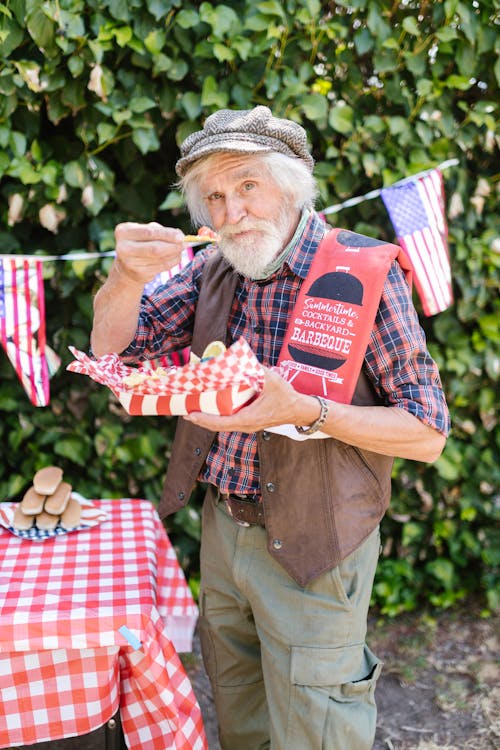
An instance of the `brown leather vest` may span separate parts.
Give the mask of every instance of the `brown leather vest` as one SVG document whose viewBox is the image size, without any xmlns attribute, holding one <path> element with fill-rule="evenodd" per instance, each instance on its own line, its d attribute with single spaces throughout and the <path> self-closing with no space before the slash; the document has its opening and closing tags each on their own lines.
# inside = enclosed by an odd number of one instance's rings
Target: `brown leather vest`
<svg viewBox="0 0 500 750">
<path fill-rule="evenodd" d="M 322 573 L 334 567 L 371 533 L 383 517 L 390 501 L 392 458 L 353 447 L 332 438 L 296 441 L 287 437 L 264 431 L 257 435 L 263 501 L 269 553 L 282 565 L 296 582 L 303 586 Z M 214 433 L 179 419 L 159 509 L 162 519 L 186 505 L 214 438 Z M 227 340 L 227 323 L 237 283 L 237 275 L 218 253 L 208 261 L 204 269 L 192 341 L 192 350 L 199 355 L 211 340 Z M 366 375 L 361 371 L 352 402 L 356 405 L 375 405 L 380 403 Z"/>
</svg>

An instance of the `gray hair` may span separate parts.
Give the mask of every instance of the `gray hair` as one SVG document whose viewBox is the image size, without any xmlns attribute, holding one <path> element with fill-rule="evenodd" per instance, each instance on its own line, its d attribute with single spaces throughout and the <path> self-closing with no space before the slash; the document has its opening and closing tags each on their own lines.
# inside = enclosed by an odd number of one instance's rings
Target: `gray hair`
<svg viewBox="0 0 500 750">
<path fill-rule="evenodd" d="M 308 167 L 302 160 L 288 156 L 278 152 L 265 152 L 245 155 L 245 159 L 258 160 L 269 177 L 290 201 L 292 206 L 300 211 L 305 208 L 313 208 L 318 192 L 318 187 L 316 181 Z M 179 180 L 176 186 L 182 191 L 192 222 L 193 226 L 210 225 L 210 215 L 200 191 L 200 183 L 202 178 L 212 170 L 214 163 L 220 164 L 224 156 L 235 156 L 228 151 L 223 154 L 215 153 L 198 159 Z"/>
</svg>

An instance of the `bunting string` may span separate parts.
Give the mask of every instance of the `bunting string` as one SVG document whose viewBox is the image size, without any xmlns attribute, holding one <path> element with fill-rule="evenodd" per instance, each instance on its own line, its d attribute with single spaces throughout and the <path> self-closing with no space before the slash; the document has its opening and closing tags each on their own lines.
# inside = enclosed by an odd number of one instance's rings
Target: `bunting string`
<svg viewBox="0 0 500 750">
<path fill-rule="evenodd" d="M 392 222 L 397 239 L 413 266 L 416 289 L 421 299 L 425 315 L 435 315 L 450 306 L 453 302 L 451 271 L 448 249 L 448 235 L 445 214 L 444 186 L 441 171 L 459 163 L 457 159 L 449 159 L 436 166 L 395 182 L 387 187 L 371 191 L 325 208 L 319 213 L 324 217 L 380 196 Z M 85 261 L 115 256 L 115 250 L 101 252 L 70 252 L 62 255 L 24 254 L 0 254 L 0 346 L 4 349 L 32 403 L 36 406 L 46 406 L 49 402 L 49 378 L 60 364 L 60 359 L 46 343 L 45 326 L 45 305 L 42 268 L 43 262 L 70 261 Z M 158 285 L 164 283 L 193 257 L 193 248 L 202 243 L 194 242 L 184 251 L 179 265 L 159 275 L 145 287 L 145 293 L 152 293 Z M 175 354 L 174 364 L 183 364 L 188 355 L 187 349 Z M 153 368 L 165 363 L 156 360 L 150 363 Z"/>
<path fill-rule="evenodd" d="M 368 200 L 371 200 L 382 195 L 384 188 L 381 188 L 370 191 L 364 195 L 351 198 L 341 203 L 336 204 L 322 210 L 321 213 L 325 215 L 336 213 L 345 208 L 348 208 Z M 459 164 L 458 159 L 453 158 L 443 162 L 435 167 L 422 171 L 393 183 L 390 187 L 400 186 L 412 181 L 416 180 L 427 175 L 435 170 L 442 170 Z"/>
<path fill-rule="evenodd" d="M 71 261 L 93 259 L 108 257 L 114 257 L 115 251 L 111 251 L 91 253 L 87 252 L 80 252 L 69 253 L 62 255 L 42 255 L 36 254 L 26 255 L 0 254 L 0 259 L 14 258 L 22 260 L 34 258 L 39 261 L 43 262 L 54 261 Z M 320 210 L 320 214 L 326 215 L 338 212 L 345 208 L 348 208 L 368 200 L 371 200 L 382 195 L 383 190 L 388 188 L 379 188 L 371 191 L 363 195 L 350 198 L 342 202 Z M 412 181 L 424 176 L 436 169 L 442 170 L 459 164 L 459 159 L 453 158 L 443 162 L 435 167 L 424 170 L 395 182 L 389 187 L 396 187 Z M 200 243 L 193 243 L 193 246 Z"/>
</svg>

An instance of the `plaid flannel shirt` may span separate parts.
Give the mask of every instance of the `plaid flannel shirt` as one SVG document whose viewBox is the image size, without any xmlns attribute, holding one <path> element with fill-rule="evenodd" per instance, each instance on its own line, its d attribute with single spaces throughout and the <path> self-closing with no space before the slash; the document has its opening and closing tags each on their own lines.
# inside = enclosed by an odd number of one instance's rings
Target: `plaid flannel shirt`
<svg viewBox="0 0 500 750">
<path fill-rule="evenodd" d="M 449 415 L 437 367 L 427 350 L 425 335 L 421 327 L 404 274 L 398 263 L 394 261 L 386 280 L 364 363 L 369 378 L 386 405 L 402 408 L 445 435 L 450 431 Z M 264 281 L 253 281 L 240 276 L 228 321 L 229 343 L 243 336 L 260 361 L 267 366 L 276 366 L 291 313 L 302 282 L 306 278 L 314 254 L 327 229 L 319 215 L 312 211 L 305 227 L 280 269 Z M 213 246 L 198 252 L 191 263 L 165 285 L 157 288 L 153 296 L 143 296 L 136 337 L 122 354 L 129 361 L 152 359 L 190 345 L 203 266 L 208 255 L 216 251 Z M 213 444 L 200 479 L 215 485 L 223 492 L 251 493 L 261 491 L 256 435 L 236 432 L 219 432 Z"/>
</svg>

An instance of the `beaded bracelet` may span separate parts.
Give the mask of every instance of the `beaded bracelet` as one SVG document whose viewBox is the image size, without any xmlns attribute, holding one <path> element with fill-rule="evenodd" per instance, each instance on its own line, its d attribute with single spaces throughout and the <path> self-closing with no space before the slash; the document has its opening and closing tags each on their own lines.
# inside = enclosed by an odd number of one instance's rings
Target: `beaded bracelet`
<svg viewBox="0 0 500 750">
<path fill-rule="evenodd" d="M 310 435 L 319 430 L 324 424 L 327 418 L 328 412 L 328 403 L 323 397 L 316 395 L 313 396 L 318 400 L 321 408 L 320 414 L 317 420 L 312 423 L 309 427 L 295 426 L 295 429 L 301 434 Z"/>
</svg>

